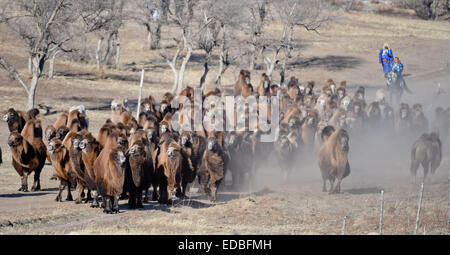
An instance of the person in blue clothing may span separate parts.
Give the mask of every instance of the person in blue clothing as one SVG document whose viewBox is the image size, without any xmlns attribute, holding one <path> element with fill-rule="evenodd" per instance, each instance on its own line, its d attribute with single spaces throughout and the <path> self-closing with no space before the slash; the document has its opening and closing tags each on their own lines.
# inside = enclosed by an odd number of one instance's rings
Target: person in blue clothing
<svg viewBox="0 0 450 255">
<path fill-rule="evenodd" d="M 402 75 L 403 69 L 403 65 L 398 57 L 395 57 L 394 60 L 394 62 L 392 66 L 392 71 L 396 72 L 400 75 Z"/>
<path fill-rule="evenodd" d="M 395 71 L 400 79 L 400 85 L 401 87 L 405 87 L 405 81 L 404 81 L 402 73 L 404 68 L 403 65 L 398 57 L 395 57 L 394 59 L 394 63 L 393 63 L 391 68 L 393 73 Z M 388 79 L 390 83 L 391 79 L 391 75 L 388 75 Z"/>
<path fill-rule="evenodd" d="M 394 59 L 393 53 L 392 51 L 389 47 L 388 43 L 385 43 L 380 51 L 379 56 L 379 63 L 381 63 L 383 68 L 383 72 L 384 72 L 386 79 L 388 75 L 388 73 L 392 70 L 392 66 Z"/>
</svg>

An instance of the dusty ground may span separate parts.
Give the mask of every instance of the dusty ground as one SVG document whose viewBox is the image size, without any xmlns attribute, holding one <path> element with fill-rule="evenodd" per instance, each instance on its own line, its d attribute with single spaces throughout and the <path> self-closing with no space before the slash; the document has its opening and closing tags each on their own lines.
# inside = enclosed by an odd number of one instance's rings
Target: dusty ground
<svg viewBox="0 0 450 255">
<path fill-rule="evenodd" d="M 380 190 L 385 189 L 384 234 L 411 234 L 414 229 L 419 187 L 410 183 L 408 170 L 409 164 L 409 147 L 398 146 L 390 155 L 383 154 L 384 147 L 374 149 L 371 155 L 364 149 L 374 147 L 373 141 L 351 147 L 350 162 L 353 172 L 342 183 L 343 194 L 331 196 L 321 192 L 321 178 L 315 159 L 303 160 L 288 183 L 281 182 L 277 166 L 269 166 L 259 172 L 258 179 L 250 192 L 232 192 L 224 190 L 218 194 L 218 203 L 212 204 L 193 187 L 188 200 L 175 202 L 172 207 L 154 203 L 146 204 L 143 210 L 127 211 L 126 201 L 121 201 L 121 213 L 117 215 L 105 215 L 98 209 L 93 209 L 84 204 L 76 205 L 72 202 L 55 202 L 57 182 L 48 180 L 52 174 L 51 165 L 46 165 L 41 176 L 42 192 L 17 193 L 19 178 L 11 165 L 11 157 L 6 143 L 8 134 L 6 124 L 0 122 L 0 146 L 3 150 L 4 164 L 0 166 L 0 233 L 5 234 L 92 234 L 268 234 L 272 233 L 321 234 L 341 234 L 342 218 L 348 214 L 345 233 L 350 234 L 365 234 L 378 231 Z M 450 107 L 450 29 L 447 22 L 422 21 L 406 15 L 386 15 L 362 13 L 339 13 L 339 18 L 321 30 L 320 35 L 299 31 L 297 36 L 305 45 L 289 75 L 296 75 L 301 81 L 314 80 L 321 85 L 330 77 L 338 81 L 347 80 L 350 87 L 366 85 L 369 99 L 373 98 L 376 88 L 383 86 L 384 82 L 378 62 L 378 52 L 384 41 L 388 41 L 404 63 L 407 82 L 415 94 L 406 96 L 403 100 L 409 103 L 422 102 L 431 122 L 431 113 L 436 106 Z M 131 69 L 147 68 L 144 90 L 144 95 L 152 94 L 158 96 L 169 89 L 172 83 L 172 73 L 156 53 L 146 50 L 142 28 L 130 24 L 123 30 L 121 66 L 119 71 L 106 71 L 106 79 L 97 78 L 94 66 L 57 61 L 56 76 L 53 80 L 41 79 L 36 102 L 52 107 L 51 112 L 66 109 L 73 105 L 83 104 L 87 107 L 92 131 L 95 136 L 99 127 L 109 115 L 109 104 L 112 98 L 126 95 L 135 103 L 138 90 L 139 72 Z M 444 159 L 433 181 L 426 184 L 418 234 L 448 234 L 448 179 L 450 167 L 449 141 L 444 144 Z M 8 80 L 4 72 L 0 72 L 0 109 L 11 107 L 25 109 L 24 91 L 16 82 Z M 19 43 L 0 25 L 0 50 L 23 71 L 27 59 Z M 194 61 L 188 64 L 186 84 L 195 86 L 202 72 L 199 62 Z M 233 84 L 239 67 L 227 70 L 224 83 Z M 42 116 L 44 126 L 53 122 L 58 114 Z M 434 94 L 438 83 L 448 92 L 436 98 Z M 252 75 L 254 85 L 257 81 L 257 71 Z M 214 65 L 208 80 L 214 79 Z M 271 29 L 276 32 L 278 27 L 272 24 Z"/>
</svg>

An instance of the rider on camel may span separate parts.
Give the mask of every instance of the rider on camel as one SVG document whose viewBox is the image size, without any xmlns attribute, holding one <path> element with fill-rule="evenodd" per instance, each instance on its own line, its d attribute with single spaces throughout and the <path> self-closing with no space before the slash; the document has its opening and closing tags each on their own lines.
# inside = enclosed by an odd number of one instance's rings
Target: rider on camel
<svg viewBox="0 0 450 255">
<path fill-rule="evenodd" d="M 388 76 L 388 79 L 390 83 L 392 79 L 392 77 L 391 73 L 394 72 L 396 72 L 400 79 L 401 80 L 400 85 L 402 87 L 404 87 L 405 83 L 404 79 L 403 78 L 402 71 L 403 73 L 403 65 L 398 57 L 395 57 L 394 59 L 394 63 L 392 64 L 392 72 L 390 72 Z"/>
</svg>

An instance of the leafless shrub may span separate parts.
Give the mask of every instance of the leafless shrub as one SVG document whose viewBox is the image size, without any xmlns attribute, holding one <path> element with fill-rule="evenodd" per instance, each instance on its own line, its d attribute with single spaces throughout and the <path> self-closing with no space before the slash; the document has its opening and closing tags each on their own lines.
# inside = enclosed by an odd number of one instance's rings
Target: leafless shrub
<svg viewBox="0 0 450 255">
<path fill-rule="evenodd" d="M 170 4 L 170 0 L 157 0 L 153 1 L 143 0 L 131 0 L 130 12 L 132 19 L 139 24 L 145 27 L 147 31 L 147 40 L 148 48 L 152 50 L 160 48 L 160 44 L 161 36 L 162 25 L 167 22 L 167 17 L 169 9 Z"/>
<path fill-rule="evenodd" d="M 29 67 L 31 75 L 31 81 L 27 84 L 28 81 L 23 79 L 15 67 L 4 56 L 0 55 L 0 67 L 7 71 L 9 75 L 12 79 L 17 80 L 26 92 L 28 99 L 28 109 L 34 108 L 35 102 L 35 94 L 45 63 L 51 58 L 61 51 L 69 52 L 71 49 L 66 48 L 69 41 L 76 35 L 73 28 L 77 17 L 77 13 L 73 2 L 65 0 L 27 1 L 28 0 L 3 1 L 0 19 L 7 24 L 9 30 L 20 38 L 20 42 L 24 45 L 28 52 L 29 58 Z"/>
<path fill-rule="evenodd" d="M 184 73 L 187 65 L 190 59 L 195 46 L 195 42 L 198 41 L 199 35 L 204 32 L 206 27 L 208 27 L 212 19 L 207 17 L 199 26 L 195 26 L 194 20 L 197 13 L 195 11 L 199 6 L 199 0 L 174 0 L 169 8 L 168 15 L 168 22 L 170 22 L 177 28 L 178 33 L 172 38 L 176 45 L 176 50 L 171 58 L 168 51 L 169 45 L 162 47 L 160 51 L 160 56 L 165 60 L 172 70 L 174 74 L 174 83 L 172 89 L 172 93 L 180 93 L 183 88 Z M 177 64 L 179 59 L 182 59 L 181 66 Z"/>
<path fill-rule="evenodd" d="M 100 70 L 106 65 L 110 65 L 111 57 L 116 52 L 116 60 L 114 66 L 117 67 L 119 58 L 120 48 L 120 44 L 119 29 L 123 24 L 125 18 L 123 10 L 124 4 L 124 0 L 93 0 L 91 1 L 79 1 L 78 8 L 84 29 L 85 34 L 95 33 L 98 38 L 96 53 L 95 55 L 97 68 Z"/>
<path fill-rule="evenodd" d="M 397 8 L 403 8 L 410 9 L 414 10 L 417 16 L 423 19 L 450 19 L 450 0 L 393 0 L 392 5 Z"/>
<path fill-rule="evenodd" d="M 325 3 L 332 7 L 339 8 L 348 11 L 352 10 L 357 11 L 362 10 L 364 7 L 364 3 L 360 0 L 324 0 Z"/>
<path fill-rule="evenodd" d="M 209 70 L 209 64 L 212 52 L 216 47 L 219 51 L 219 68 L 216 76 L 215 83 L 216 87 L 221 85 L 221 80 L 223 75 L 230 65 L 236 62 L 240 54 L 232 53 L 232 49 L 234 51 L 241 48 L 241 41 L 238 35 L 241 25 L 245 18 L 241 10 L 246 6 L 245 2 L 238 0 L 225 1 L 217 0 L 204 2 L 200 7 L 203 15 L 200 15 L 200 21 L 199 23 L 204 25 L 210 19 L 214 20 L 205 27 L 205 31 L 201 33 L 198 39 L 198 48 L 202 49 L 205 53 L 204 68 L 204 72 L 200 80 L 200 87 L 204 88 L 206 77 Z"/>
<path fill-rule="evenodd" d="M 299 28 L 318 33 L 318 31 L 322 25 L 331 18 L 323 12 L 323 7 L 320 1 L 308 0 L 280 0 L 273 2 L 272 7 L 274 11 L 273 19 L 277 22 L 282 25 L 282 34 L 275 37 L 272 37 L 265 36 L 261 41 L 263 46 L 261 53 L 264 59 L 264 63 L 266 64 L 266 73 L 272 81 L 272 74 L 277 64 L 281 62 L 280 74 L 281 78 L 280 84 L 284 82 L 287 62 L 293 57 L 293 53 L 300 48 L 299 40 L 294 37 L 294 29 Z"/>
</svg>

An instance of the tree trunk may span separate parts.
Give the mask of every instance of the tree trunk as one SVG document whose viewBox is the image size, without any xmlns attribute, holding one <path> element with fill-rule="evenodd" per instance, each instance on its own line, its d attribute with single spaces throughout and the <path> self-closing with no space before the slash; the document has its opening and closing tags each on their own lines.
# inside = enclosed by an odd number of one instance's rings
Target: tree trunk
<svg viewBox="0 0 450 255">
<path fill-rule="evenodd" d="M 218 89 L 221 85 L 221 80 L 224 73 L 226 69 L 224 61 L 224 52 L 221 52 L 219 65 L 219 69 L 215 80 L 215 84 Z"/>
<path fill-rule="evenodd" d="M 152 50 L 158 49 L 160 48 L 161 32 L 161 22 L 158 20 L 154 22 L 156 22 L 156 26 L 154 32 L 152 29 L 151 24 L 147 24 L 146 27 L 148 33 L 147 38 L 147 44 L 149 49 Z"/>
<path fill-rule="evenodd" d="M 263 55 L 266 65 L 266 74 L 269 78 L 271 82 L 272 80 L 272 74 L 274 69 L 276 65 L 279 61 L 277 58 L 278 57 L 279 49 L 276 49 L 274 55 L 272 59 L 267 58 L 269 57 L 264 57 Z"/>
<path fill-rule="evenodd" d="M 28 63 L 28 73 L 31 74 L 32 74 L 32 64 L 33 66 L 32 62 L 32 58 L 33 57 L 29 56 Z"/>
<path fill-rule="evenodd" d="M 151 50 L 152 50 L 152 33 L 149 26 L 148 28 L 147 26 L 147 33 L 148 33 L 147 37 L 147 41 L 148 49 Z"/>
<path fill-rule="evenodd" d="M 187 64 L 191 56 L 192 52 L 192 47 L 190 46 L 188 46 L 187 51 L 188 51 L 186 56 L 183 59 L 183 61 L 180 68 L 178 77 L 177 94 L 179 94 L 183 88 L 183 84 L 184 74 Z"/>
<path fill-rule="evenodd" d="M 100 38 L 98 41 L 97 45 L 96 54 L 96 60 L 97 68 L 99 71 L 101 66 L 100 62 L 102 61 L 100 61 L 101 55 L 100 57 L 101 51 L 101 47 L 103 40 L 103 38 Z"/>
<path fill-rule="evenodd" d="M 266 73 L 270 80 L 271 82 L 272 80 L 272 74 L 275 67 L 276 61 L 274 60 L 272 61 L 271 62 L 269 66 L 268 65 L 267 71 Z"/>
<path fill-rule="evenodd" d="M 32 63 L 33 65 L 32 70 L 33 74 L 31 82 L 28 93 L 28 110 L 34 108 L 35 104 L 35 95 L 38 83 L 38 81 L 43 69 L 45 61 L 45 56 L 34 56 L 33 59 Z"/>
<path fill-rule="evenodd" d="M 176 52 L 173 57 L 171 61 L 170 61 L 166 55 L 162 55 L 170 67 L 174 74 L 174 80 L 173 85 L 171 91 L 172 94 L 175 94 L 177 89 L 178 79 L 178 73 L 176 68 L 176 64 L 178 57 L 179 54 L 181 50 L 180 47 L 178 47 Z"/>
<path fill-rule="evenodd" d="M 115 69 L 118 69 L 119 65 L 120 53 L 120 37 L 118 33 L 116 36 L 116 51 L 115 66 L 114 64 Z"/>
<path fill-rule="evenodd" d="M 221 80 L 224 74 L 229 67 L 231 63 L 232 62 L 238 57 L 236 56 L 231 60 L 229 59 L 228 50 L 224 51 L 226 52 L 221 52 L 219 67 L 215 82 L 217 88 L 221 86 Z"/>
<path fill-rule="evenodd" d="M 210 53 L 206 53 L 208 54 L 205 56 L 204 69 L 203 75 L 201 76 L 200 83 L 199 87 L 204 91 L 206 86 L 206 78 L 209 71 L 209 67 L 208 63 L 210 58 Z"/>
<path fill-rule="evenodd" d="M 52 56 L 50 60 L 49 71 L 48 77 L 49 79 L 53 79 L 54 73 L 54 63 L 56 56 L 60 51 L 59 50 L 55 52 Z"/>
<path fill-rule="evenodd" d="M 284 59 L 282 63 L 282 65 L 280 73 L 280 85 L 284 83 L 285 82 L 286 66 L 286 59 Z"/>
<path fill-rule="evenodd" d="M 86 36 L 83 36 L 82 43 L 82 55 L 80 60 L 82 61 L 80 62 L 85 62 L 85 61 L 87 62 L 89 58 L 88 57 L 86 42 L 87 40 Z"/>
<path fill-rule="evenodd" d="M 250 52 L 249 59 L 249 71 L 252 72 L 254 70 L 255 66 L 255 50 L 253 50 Z"/>
<path fill-rule="evenodd" d="M 178 73 L 175 67 L 176 66 L 170 65 L 174 74 L 174 81 L 171 91 L 172 94 L 175 94 L 177 90 L 178 80 Z"/>
<path fill-rule="evenodd" d="M 160 16 L 161 22 L 165 23 L 165 25 L 168 21 L 167 19 L 168 17 L 168 13 L 170 10 L 170 0 L 161 0 L 161 12 Z"/>
<path fill-rule="evenodd" d="M 35 95 L 39 77 L 38 76 L 36 73 L 33 73 L 33 76 L 31 81 L 30 88 L 28 95 L 28 110 L 34 108 L 35 104 Z"/>
<path fill-rule="evenodd" d="M 295 26 L 291 25 L 289 27 L 289 32 L 287 44 L 284 46 L 284 50 L 285 54 L 284 58 L 282 61 L 282 65 L 280 73 L 280 84 L 283 84 L 285 80 L 286 75 L 286 71 L 287 61 L 292 58 L 292 52 L 293 48 L 292 44 L 294 37 L 294 27 Z M 284 32 L 283 37 L 285 34 Z"/>
<path fill-rule="evenodd" d="M 216 86 L 218 89 L 221 85 L 221 80 L 224 74 L 230 63 L 229 59 L 226 36 L 227 34 L 227 27 L 224 25 L 222 25 L 223 34 L 222 37 L 221 49 L 219 63 L 219 68 L 215 81 Z"/>
<path fill-rule="evenodd" d="M 151 47 L 149 47 L 153 50 L 158 49 L 160 48 L 161 32 L 161 24 L 159 20 L 157 21 L 156 22 L 156 29 L 154 38 L 151 42 Z"/>
<path fill-rule="evenodd" d="M 112 52 L 113 52 L 114 40 L 113 38 L 114 34 L 110 34 L 112 35 L 109 35 L 107 43 L 107 50 L 106 50 L 104 58 L 102 62 L 102 65 L 106 65 L 110 66 L 111 61 L 110 63 Z"/>
</svg>

